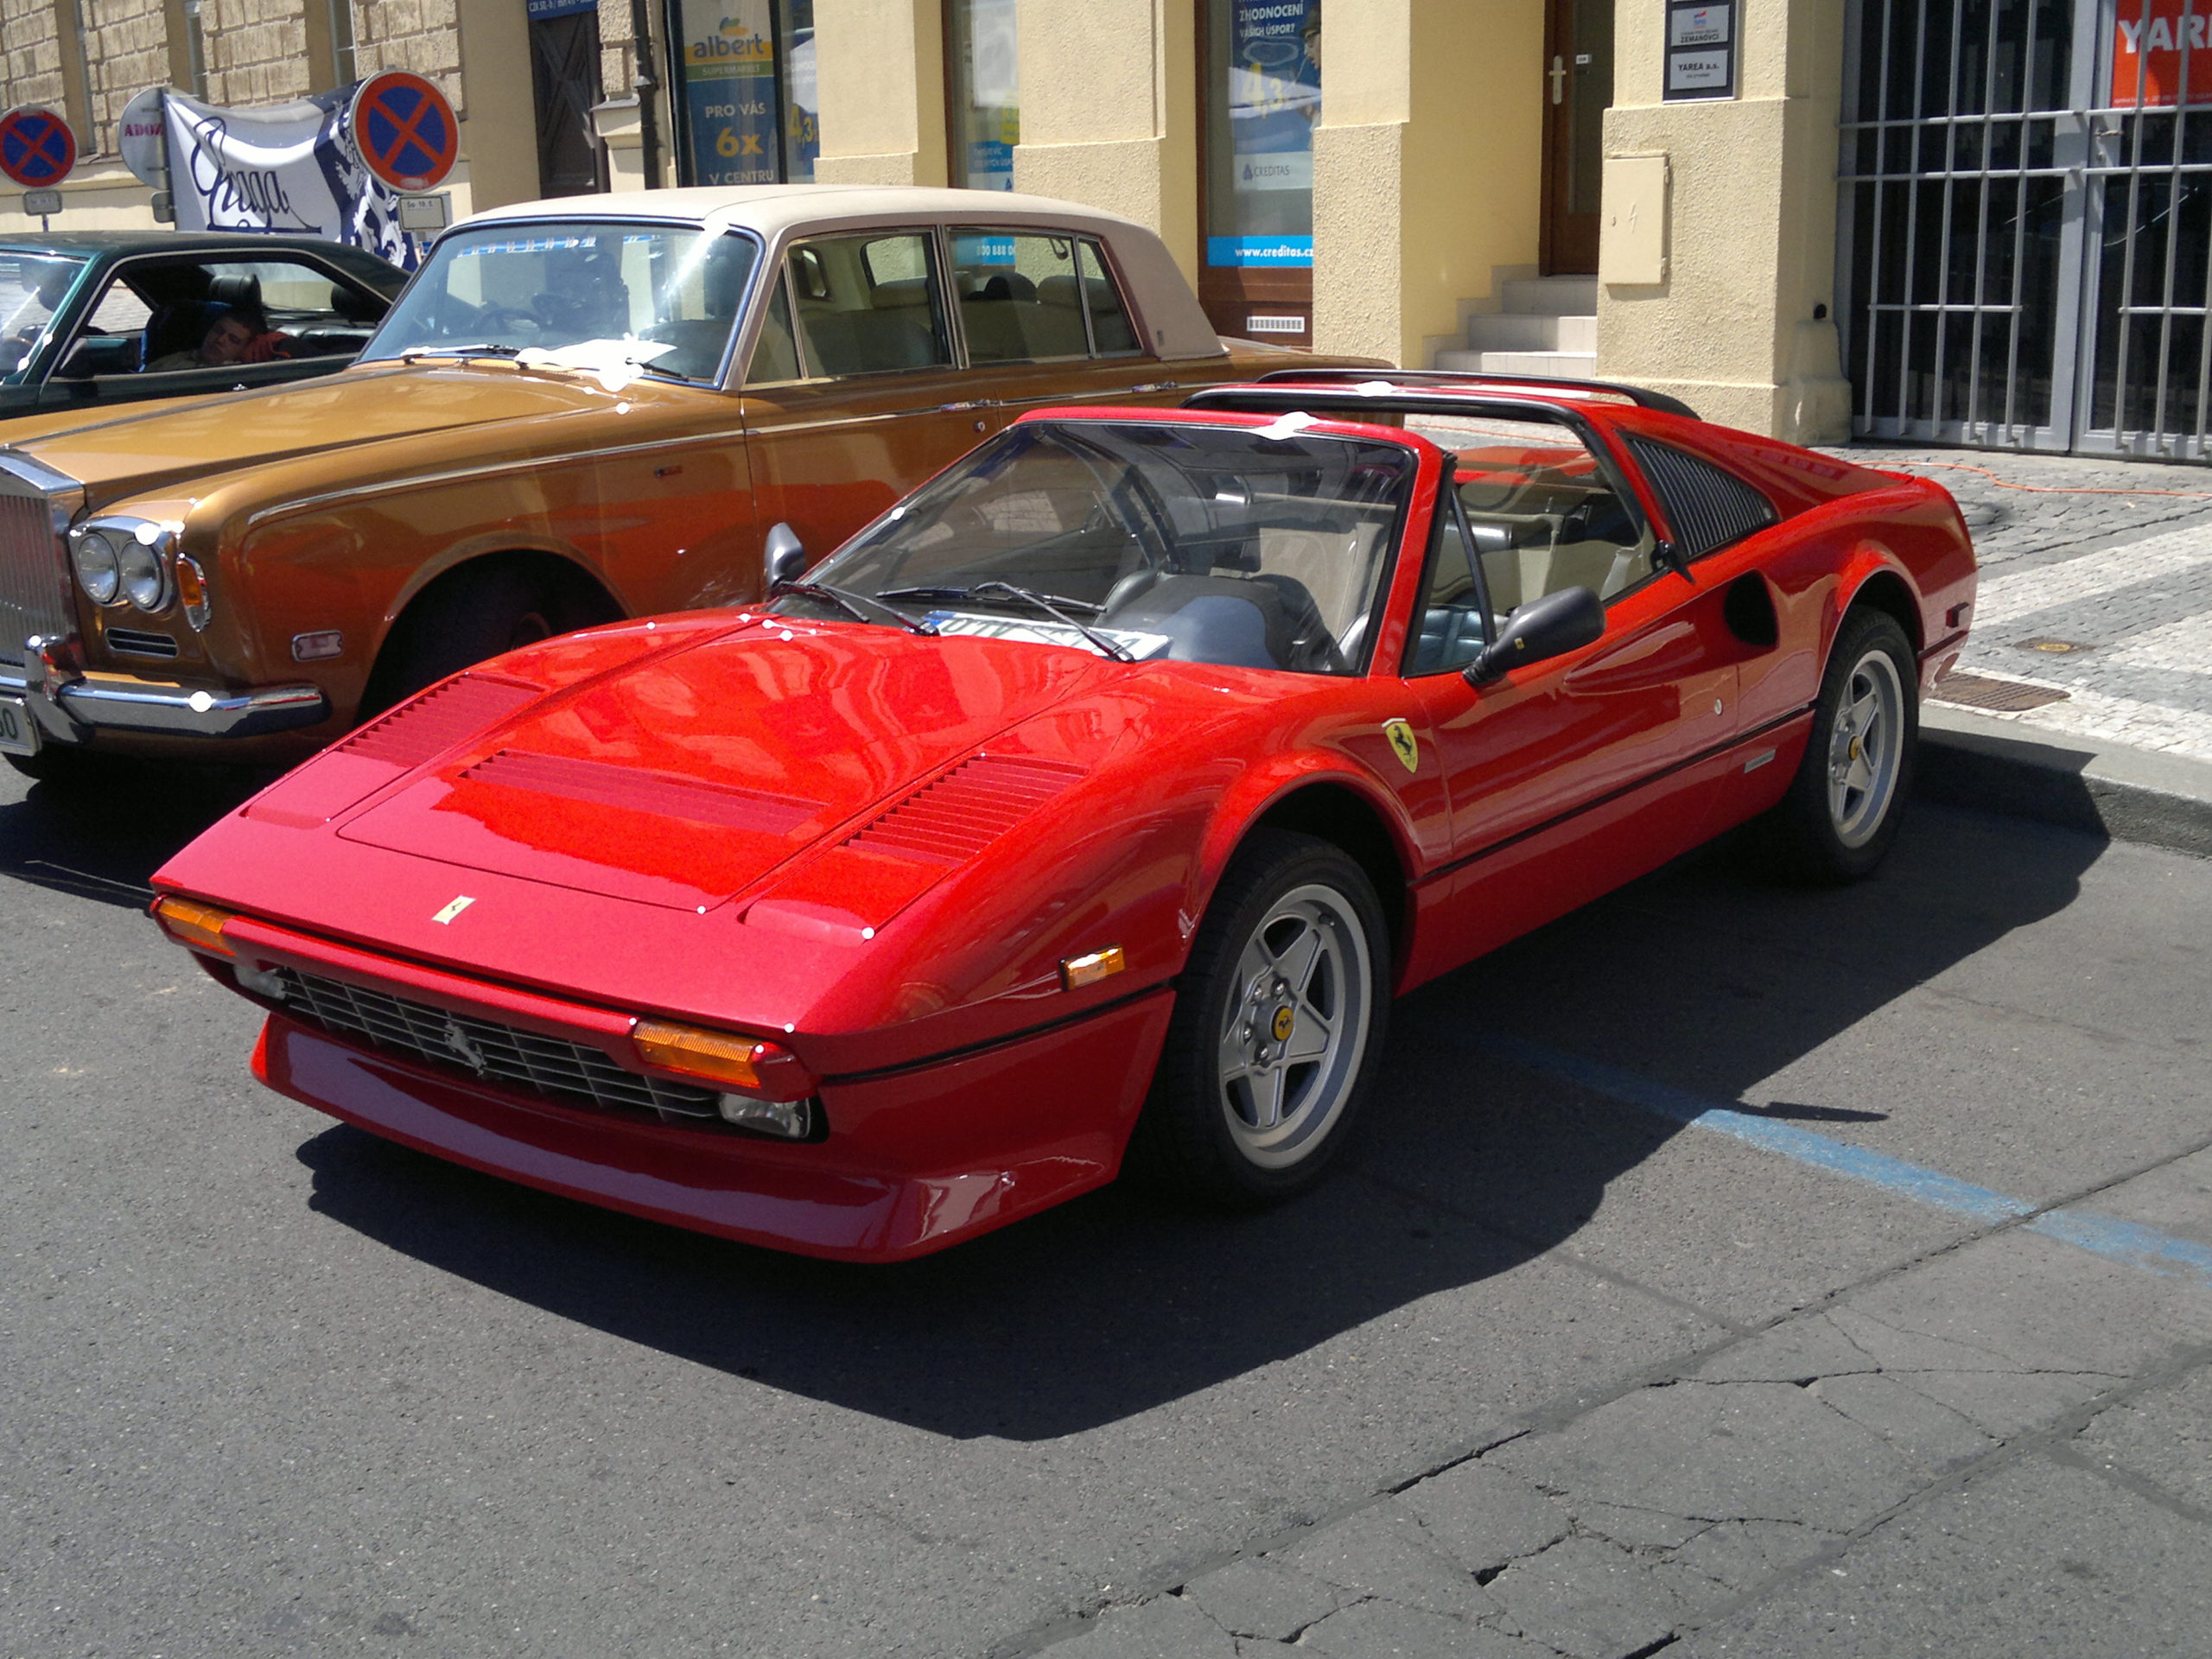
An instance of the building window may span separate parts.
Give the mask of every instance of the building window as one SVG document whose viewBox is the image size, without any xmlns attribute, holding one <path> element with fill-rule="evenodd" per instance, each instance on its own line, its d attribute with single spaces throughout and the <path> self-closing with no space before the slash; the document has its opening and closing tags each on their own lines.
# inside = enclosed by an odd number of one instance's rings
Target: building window
<svg viewBox="0 0 2212 1659">
<path fill-rule="evenodd" d="M 947 10 L 949 99 L 953 183 L 969 188 L 1009 191 L 1014 188 L 1014 150 L 1020 137 L 1016 11 L 1015 0 L 949 0 Z"/>
<path fill-rule="evenodd" d="M 1217 268 L 1311 267 L 1313 249 L 1312 132 L 1321 110 L 1319 0 L 1299 6 L 1277 0 L 1208 0 L 1207 179 L 1206 264 Z"/>
<path fill-rule="evenodd" d="M 811 181 L 820 145 L 814 47 L 814 0 L 669 0 L 670 29 L 679 95 L 675 98 L 679 177 L 687 185 L 736 185 Z"/>
<path fill-rule="evenodd" d="M 1219 333 L 1232 336 L 1264 335 L 1287 345 L 1306 345 L 1311 335 L 1313 242 L 1313 133 L 1322 107 L 1320 0 L 1205 0 L 1199 8 L 1204 248 L 1198 297 Z"/>
</svg>

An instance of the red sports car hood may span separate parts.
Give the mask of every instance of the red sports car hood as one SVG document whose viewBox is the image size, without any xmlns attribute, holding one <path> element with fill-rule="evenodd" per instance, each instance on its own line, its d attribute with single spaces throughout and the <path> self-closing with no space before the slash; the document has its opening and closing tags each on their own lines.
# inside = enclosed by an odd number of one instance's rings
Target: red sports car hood
<svg viewBox="0 0 2212 1659">
<path fill-rule="evenodd" d="M 1117 671 L 1084 653 L 953 637 L 915 639 L 883 627 L 790 626 L 774 618 L 645 657 L 512 710 L 337 830 L 341 838 L 455 865 L 655 906 L 696 911 L 720 905 L 840 828 L 856 827 L 1001 732 Z M 495 673 L 426 699 L 341 746 L 329 761 L 404 750 L 410 721 L 435 732 L 442 698 L 497 680 Z M 247 811 L 286 810 L 283 787 Z"/>
</svg>

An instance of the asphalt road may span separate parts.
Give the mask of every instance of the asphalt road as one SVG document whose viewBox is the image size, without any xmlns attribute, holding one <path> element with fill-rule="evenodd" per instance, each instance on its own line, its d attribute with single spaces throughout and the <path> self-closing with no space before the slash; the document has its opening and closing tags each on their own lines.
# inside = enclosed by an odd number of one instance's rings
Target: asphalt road
<svg viewBox="0 0 2212 1659">
<path fill-rule="evenodd" d="M 1257 1218 L 1193 1217 L 1112 1190 L 947 1255 L 893 1269 L 825 1266 L 701 1238 L 532 1193 L 392 1147 L 259 1090 L 245 1071 L 256 1015 L 202 977 L 141 914 L 145 875 L 241 786 L 163 777 L 69 802 L 0 772 L 0 1653 L 10 1655 L 997 1655 L 1064 1644 L 1064 1659 L 1299 1650 L 1360 1655 L 2201 1655 L 2212 1629 L 2212 863 L 1920 805 L 1883 875 L 1842 893 L 1778 889 L 1711 850 L 1414 995 L 1397 1009 L 1384 1087 L 1358 1160 L 1319 1195 Z"/>
</svg>

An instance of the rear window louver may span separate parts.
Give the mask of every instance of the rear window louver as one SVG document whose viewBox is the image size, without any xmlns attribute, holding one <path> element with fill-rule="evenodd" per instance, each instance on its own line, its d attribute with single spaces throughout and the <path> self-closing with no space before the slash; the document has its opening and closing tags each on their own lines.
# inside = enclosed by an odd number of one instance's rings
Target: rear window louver
<svg viewBox="0 0 2212 1659">
<path fill-rule="evenodd" d="M 541 695 L 537 688 L 478 676 L 463 676 L 406 704 L 367 726 L 340 745 L 340 751 L 409 768 L 423 763 Z"/>
<path fill-rule="evenodd" d="M 1716 465 L 1664 444 L 1628 435 L 1624 441 L 1662 505 L 1681 551 L 1688 558 L 1700 557 L 1780 521 L 1771 501 L 1754 487 Z"/>
<path fill-rule="evenodd" d="M 1061 762 L 979 754 L 910 796 L 852 836 L 845 845 L 861 850 L 886 853 L 927 863 L 958 864 L 966 861 L 1084 774 L 1082 767 Z"/>
</svg>

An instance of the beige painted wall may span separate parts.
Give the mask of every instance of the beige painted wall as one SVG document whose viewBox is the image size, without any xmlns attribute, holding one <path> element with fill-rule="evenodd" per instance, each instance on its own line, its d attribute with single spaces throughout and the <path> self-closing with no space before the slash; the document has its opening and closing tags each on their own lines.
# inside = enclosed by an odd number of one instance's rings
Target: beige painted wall
<svg viewBox="0 0 2212 1659">
<path fill-rule="evenodd" d="M 1018 0 L 1021 134 L 1014 156 L 1015 189 L 1080 201 L 1149 225 L 1160 232 L 1186 276 L 1195 281 L 1198 269 L 1198 145 L 1195 74 L 1196 24 L 1193 0 Z"/>
<path fill-rule="evenodd" d="M 1838 440 L 1848 435 L 1849 388 L 1840 373 L 1834 311 L 1836 135 L 1843 54 L 1843 0 L 1793 0 L 1787 5 L 1743 4 L 1738 99 L 1663 103 L 1663 10 L 1646 0 L 1622 0 L 1618 9 L 1615 102 L 1605 125 L 1608 156 L 1664 153 L 1669 159 L 1669 268 L 1663 283 L 1599 285 L 1599 372 L 1675 393 L 1715 421 L 1801 442 Z"/>
<path fill-rule="evenodd" d="M 1379 356 L 1407 366 L 1426 366 L 1437 346 L 1463 336 L 1465 311 L 1490 305 L 1495 273 L 1534 270 L 1540 235 L 1543 6 L 1539 0 L 1323 0 L 1323 118 L 1315 135 L 1315 347 Z"/>
<path fill-rule="evenodd" d="M 947 121 L 944 98 L 943 0 L 818 0 L 815 37 L 822 145 L 815 176 L 823 182 L 942 186 L 947 182 Z"/>
<path fill-rule="evenodd" d="M 454 215 L 535 198 L 539 194 L 535 110 L 526 15 L 510 0 L 457 0 L 458 56 L 467 100 L 460 104 L 460 153 L 454 177 L 467 176 L 466 186 L 453 183 Z"/>
</svg>

